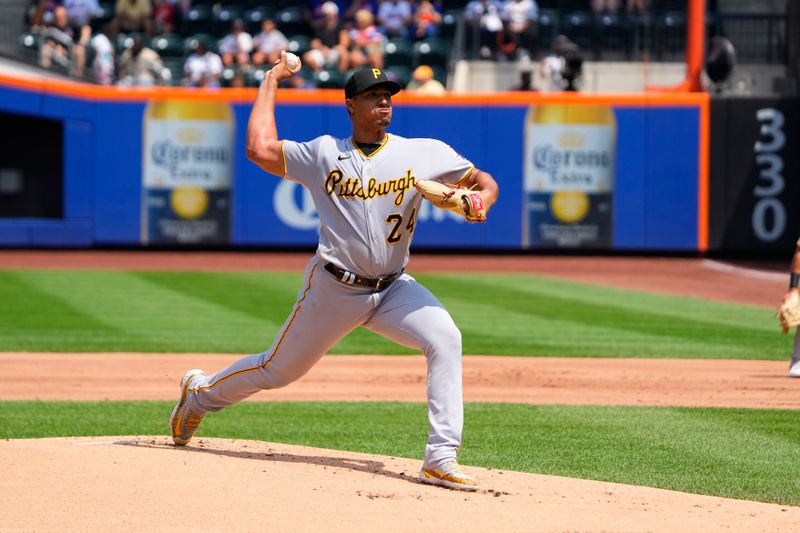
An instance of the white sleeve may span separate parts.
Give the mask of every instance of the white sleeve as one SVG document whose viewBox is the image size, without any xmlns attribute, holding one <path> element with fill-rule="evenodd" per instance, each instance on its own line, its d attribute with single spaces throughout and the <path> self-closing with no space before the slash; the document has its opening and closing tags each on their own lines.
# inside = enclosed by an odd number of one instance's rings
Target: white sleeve
<svg viewBox="0 0 800 533">
<path fill-rule="evenodd" d="M 245 32 L 240 35 L 240 42 L 241 52 L 250 53 L 253 49 L 253 40 L 251 35 Z"/>
<path fill-rule="evenodd" d="M 453 148 L 441 141 L 431 139 L 429 142 L 431 149 L 429 156 L 431 163 L 429 175 L 431 179 L 445 183 L 455 184 L 460 182 L 467 178 L 473 171 L 475 167 L 471 162 L 460 155 Z"/>
<path fill-rule="evenodd" d="M 220 56 L 214 53 L 211 58 L 211 62 L 210 69 L 212 74 L 217 75 L 221 74 L 224 69 L 224 65 L 223 64 Z"/>
<path fill-rule="evenodd" d="M 284 177 L 308 187 L 319 178 L 319 172 L 320 149 L 322 141 L 325 137 L 319 137 L 307 142 L 298 142 L 287 140 L 282 141 L 281 149 L 283 153 L 285 164 L 285 168 Z"/>
</svg>

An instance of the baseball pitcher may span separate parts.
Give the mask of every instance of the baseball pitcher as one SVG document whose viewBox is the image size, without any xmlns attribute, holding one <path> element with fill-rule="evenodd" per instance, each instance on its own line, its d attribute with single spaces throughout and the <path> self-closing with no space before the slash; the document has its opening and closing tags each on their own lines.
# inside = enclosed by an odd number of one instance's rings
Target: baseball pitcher
<svg viewBox="0 0 800 533">
<path fill-rule="evenodd" d="M 461 334 L 449 314 L 435 296 L 404 271 L 423 195 L 438 207 L 459 213 L 472 222 L 483 222 L 498 196 L 498 186 L 490 174 L 479 170 L 440 140 L 394 136 L 387 133 L 392 117 L 392 96 L 402 88 L 377 67 L 358 70 L 347 80 L 344 91 L 346 109 L 352 124 L 352 137 L 338 139 L 326 134 L 305 143 L 279 139 L 274 110 L 277 86 L 299 70 L 301 64 L 284 52 L 260 85 L 247 127 L 247 157 L 267 172 L 296 182 L 310 190 L 321 223 L 318 249 L 307 265 L 304 282 L 292 311 L 268 351 L 249 356 L 210 376 L 199 370 L 189 370 L 181 381 L 181 396 L 170 417 L 172 437 L 177 446 L 189 443 L 204 415 L 243 400 L 258 391 L 286 386 L 303 376 L 338 341 L 360 325 L 398 343 L 420 351 L 426 356 L 429 434 L 419 477 L 423 482 L 463 490 L 477 490 L 479 484 L 456 462 L 463 426 Z"/>
</svg>

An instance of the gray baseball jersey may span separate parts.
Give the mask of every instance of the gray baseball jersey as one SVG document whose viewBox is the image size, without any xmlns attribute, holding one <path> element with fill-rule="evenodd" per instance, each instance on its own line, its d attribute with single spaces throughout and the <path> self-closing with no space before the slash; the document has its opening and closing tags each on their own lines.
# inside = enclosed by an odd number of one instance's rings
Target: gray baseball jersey
<svg viewBox="0 0 800 533">
<path fill-rule="evenodd" d="M 321 222 L 318 252 L 307 266 L 304 283 L 292 311 L 268 351 L 243 358 L 215 375 L 201 377 L 187 395 L 187 409 L 198 414 L 217 411 L 258 391 L 285 386 L 303 376 L 331 347 L 353 329 L 362 326 L 402 345 L 419 350 L 426 355 L 429 434 L 424 460 L 426 467 L 434 468 L 454 459 L 461 442 L 463 416 L 460 332 L 440 302 L 411 276 L 404 272 L 421 197 L 413 186 L 418 178 L 453 183 L 466 179 L 475 167 L 444 143 L 430 139 L 409 139 L 387 134 L 381 147 L 367 157 L 351 140 L 324 136 L 305 143 L 282 141 L 286 177 L 302 184 L 311 192 Z M 386 288 L 376 289 L 354 283 L 357 277 L 378 278 L 393 275 Z M 330 271 L 331 264 L 345 271 L 340 275 Z"/>
<path fill-rule="evenodd" d="M 469 175 L 474 166 L 443 142 L 431 139 L 409 139 L 387 133 L 382 146 L 367 158 L 351 140 L 323 136 L 306 143 L 283 141 L 283 151 L 286 163 L 285 176 L 309 188 L 321 221 L 318 256 L 363 276 L 376 277 L 400 271 L 407 264 L 409 247 L 421 198 L 414 187 L 416 179 L 438 180 L 449 183 L 457 182 Z"/>
</svg>

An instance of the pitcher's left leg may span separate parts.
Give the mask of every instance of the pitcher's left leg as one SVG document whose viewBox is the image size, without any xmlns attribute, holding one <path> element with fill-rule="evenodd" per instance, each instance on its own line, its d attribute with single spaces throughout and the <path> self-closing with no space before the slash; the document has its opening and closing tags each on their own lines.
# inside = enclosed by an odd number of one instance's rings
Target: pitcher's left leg
<svg viewBox="0 0 800 533">
<path fill-rule="evenodd" d="M 429 429 L 429 436 L 425 451 L 425 468 L 436 468 L 456 459 L 457 452 L 461 444 L 463 421 L 461 334 L 447 311 L 432 293 L 408 275 L 404 275 L 380 295 L 381 300 L 375 312 L 363 326 L 402 345 L 423 351 L 427 360 L 427 385 Z"/>
</svg>

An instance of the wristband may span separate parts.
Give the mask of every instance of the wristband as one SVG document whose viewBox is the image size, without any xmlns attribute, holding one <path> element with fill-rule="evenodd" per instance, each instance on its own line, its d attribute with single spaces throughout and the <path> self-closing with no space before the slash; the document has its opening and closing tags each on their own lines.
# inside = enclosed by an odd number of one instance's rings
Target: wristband
<svg viewBox="0 0 800 533">
<path fill-rule="evenodd" d="M 800 274 L 792 272 L 790 275 L 790 280 L 789 289 L 794 289 L 798 288 L 798 284 L 800 283 Z"/>
</svg>

